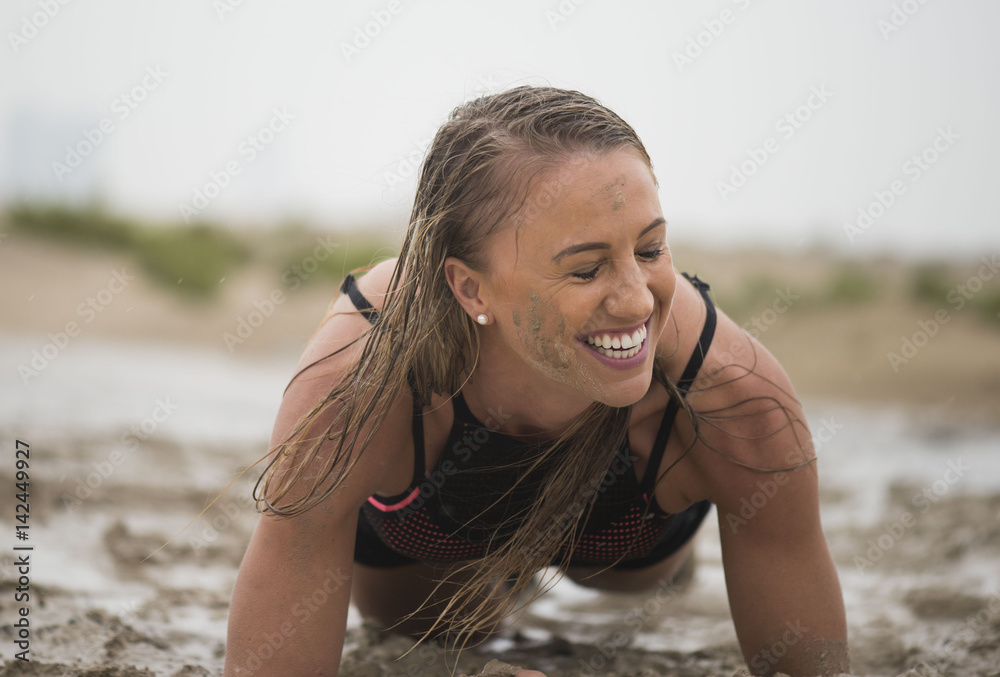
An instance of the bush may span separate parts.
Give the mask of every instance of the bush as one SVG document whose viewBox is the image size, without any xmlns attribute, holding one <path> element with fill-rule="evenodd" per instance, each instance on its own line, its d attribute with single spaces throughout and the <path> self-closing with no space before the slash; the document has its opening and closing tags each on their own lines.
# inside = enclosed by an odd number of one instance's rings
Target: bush
<svg viewBox="0 0 1000 677">
<path fill-rule="evenodd" d="M 234 267 L 250 259 L 250 250 L 234 236 L 222 229 L 204 224 L 185 226 L 153 228 L 138 225 L 108 213 L 99 205 L 94 204 L 83 207 L 21 203 L 8 209 L 7 218 L 12 231 L 47 240 L 104 250 L 119 251 L 132 255 L 150 278 L 187 298 L 203 299 L 215 295 L 220 280 Z"/>
<path fill-rule="evenodd" d="M 858 266 L 851 265 L 849 266 L 841 266 L 830 283 L 825 294 L 825 300 L 834 303 L 854 304 L 867 302 L 878 298 L 881 292 L 881 281 L 877 276 Z"/>
<path fill-rule="evenodd" d="M 358 268 L 366 267 L 397 255 L 397 251 L 382 240 L 364 235 L 345 234 L 336 236 L 338 246 L 322 262 L 315 257 L 316 241 L 315 236 L 306 244 L 287 257 L 285 265 L 281 268 L 281 279 L 284 284 L 289 285 L 307 284 L 319 282 L 327 283 L 332 282 L 339 283 L 347 273 Z"/>
<path fill-rule="evenodd" d="M 8 208 L 7 217 L 13 232 L 19 232 L 37 237 L 98 248 L 118 250 L 127 249 L 134 243 L 138 230 L 126 220 L 109 215 L 100 206 L 94 205 L 78 208 L 56 205 L 35 205 L 24 203 Z"/>
<path fill-rule="evenodd" d="M 217 292 L 220 281 L 233 269 L 247 262 L 250 258 L 250 252 L 247 247 L 223 230 L 202 224 L 185 227 L 167 228 L 145 231 L 137 239 L 134 251 L 140 265 L 150 278 L 174 289 L 186 297 L 202 299 L 213 296 Z"/>
<path fill-rule="evenodd" d="M 946 304 L 946 297 L 950 290 L 956 285 L 946 265 L 941 263 L 927 263 L 917 266 L 914 270 L 911 285 L 911 296 L 915 301 L 941 307 Z"/>
</svg>

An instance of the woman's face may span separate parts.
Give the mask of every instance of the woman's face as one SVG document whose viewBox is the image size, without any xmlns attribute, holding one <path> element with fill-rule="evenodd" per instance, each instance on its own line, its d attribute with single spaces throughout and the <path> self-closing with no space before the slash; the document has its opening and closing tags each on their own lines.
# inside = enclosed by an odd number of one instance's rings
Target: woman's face
<svg viewBox="0 0 1000 677">
<path fill-rule="evenodd" d="M 489 244 L 489 270 L 483 281 L 482 293 L 494 322 L 493 331 L 484 332 L 484 341 L 498 341 L 540 374 L 581 391 L 590 398 L 612 406 L 625 406 L 640 401 L 650 385 L 655 347 L 665 327 L 675 288 L 675 278 L 666 239 L 665 223 L 650 169 L 634 151 L 621 150 L 602 155 L 578 155 L 541 176 L 533 185 L 514 225 L 497 233 Z"/>
</svg>

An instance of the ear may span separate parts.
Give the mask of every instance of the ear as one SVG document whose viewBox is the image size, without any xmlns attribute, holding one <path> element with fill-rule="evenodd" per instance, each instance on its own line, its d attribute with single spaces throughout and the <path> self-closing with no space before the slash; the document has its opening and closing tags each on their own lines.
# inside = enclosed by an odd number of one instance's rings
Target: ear
<svg viewBox="0 0 1000 677">
<path fill-rule="evenodd" d="M 455 257 L 447 257 L 444 263 L 444 271 L 446 279 L 454 294 L 457 301 L 472 318 L 476 318 L 480 313 L 490 314 L 489 305 L 484 295 L 485 290 L 483 275 L 469 267 L 466 263 Z"/>
</svg>

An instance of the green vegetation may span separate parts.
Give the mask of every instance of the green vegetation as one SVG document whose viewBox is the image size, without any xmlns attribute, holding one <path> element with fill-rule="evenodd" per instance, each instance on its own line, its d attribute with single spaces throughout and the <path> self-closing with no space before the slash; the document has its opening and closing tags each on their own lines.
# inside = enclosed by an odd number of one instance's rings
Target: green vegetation
<svg viewBox="0 0 1000 677">
<path fill-rule="evenodd" d="M 143 270 L 150 278 L 176 290 L 180 293 L 198 298 L 209 298 L 218 291 L 221 280 L 230 272 L 251 259 L 250 250 L 226 231 L 218 228 L 200 224 L 186 227 L 140 231 L 135 243 L 135 253 Z"/>
<path fill-rule="evenodd" d="M 219 292 L 221 281 L 250 262 L 272 267 L 281 284 L 290 290 L 319 281 L 339 281 L 349 271 L 393 256 L 396 252 L 381 239 L 361 234 L 320 235 L 301 225 L 285 225 L 264 233 L 242 232 L 207 223 L 151 225 L 141 224 L 110 213 L 98 204 L 79 207 L 22 203 L 8 208 L 5 218 L 11 232 L 62 244 L 127 254 L 133 258 L 147 278 L 190 301 L 208 302 Z"/>
<path fill-rule="evenodd" d="M 772 306 L 777 290 L 785 288 L 778 281 L 766 276 L 755 276 L 745 280 L 741 286 L 738 294 L 729 293 L 725 294 L 721 293 L 717 294 L 718 305 L 737 323 L 741 323 L 749 319 L 764 308 Z"/>
<path fill-rule="evenodd" d="M 293 289 L 305 284 L 340 282 L 347 273 L 353 270 L 369 266 L 396 255 L 398 251 L 386 245 L 385 241 L 374 237 L 356 234 L 348 234 L 333 236 L 319 236 L 313 233 L 310 239 L 298 245 L 284 256 L 281 268 L 281 283 Z"/>
<path fill-rule="evenodd" d="M 917 266 L 912 273 L 911 290 L 911 297 L 919 303 L 943 306 L 947 303 L 947 296 L 949 292 L 956 284 L 955 275 L 950 272 L 947 265 L 940 263 L 925 263 Z"/>
<path fill-rule="evenodd" d="M 36 237 L 79 244 L 91 247 L 116 250 L 128 249 L 134 243 L 136 236 L 136 227 L 127 221 L 107 214 L 101 207 L 94 205 L 78 208 L 55 205 L 40 205 L 20 204 L 9 208 L 6 216 L 13 232 L 21 232 Z"/>
<path fill-rule="evenodd" d="M 995 277 L 985 280 L 979 278 L 980 268 L 958 271 L 944 264 L 935 263 L 920 265 L 913 270 L 910 286 L 910 293 L 913 300 L 923 305 L 955 311 L 968 308 L 981 319 L 989 323 L 1000 326 L 1000 280 Z"/>
<path fill-rule="evenodd" d="M 841 304 L 852 304 L 863 303 L 877 299 L 881 292 L 882 284 L 879 278 L 868 270 L 856 265 L 840 265 L 832 280 L 822 295 L 822 300 L 830 303 Z"/>
<path fill-rule="evenodd" d="M 829 279 L 816 286 L 793 286 L 769 276 L 755 276 L 745 278 L 738 294 L 719 295 L 719 303 L 734 321 L 741 323 L 756 316 L 764 310 L 773 307 L 776 301 L 789 312 L 798 312 L 836 305 L 859 305 L 877 301 L 885 295 L 885 280 L 878 273 L 854 263 L 840 263 Z M 793 302 L 786 300 L 789 295 Z"/>
<path fill-rule="evenodd" d="M 219 282 L 228 272 L 250 260 L 251 254 L 247 246 L 226 230 L 206 224 L 183 225 L 155 228 L 136 224 L 107 212 L 97 204 L 79 208 L 56 205 L 39 205 L 21 204 L 10 208 L 6 215 L 12 231 L 47 240 L 81 245 L 90 248 L 124 252 L 133 256 L 147 276 L 189 299 L 207 300 L 217 292 Z"/>
</svg>

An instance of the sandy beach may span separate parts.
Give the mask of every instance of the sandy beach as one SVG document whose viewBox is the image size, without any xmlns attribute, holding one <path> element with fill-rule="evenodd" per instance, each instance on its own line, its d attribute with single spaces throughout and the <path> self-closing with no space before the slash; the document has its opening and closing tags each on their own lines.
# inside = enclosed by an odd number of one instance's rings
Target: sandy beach
<svg viewBox="0 0 1000 677">
<path fill-rule="evenodd" d="M 279 271 L 252 264 L 222 282 L 216 299 L 196 306 L 144 278 L 124 255 L 70 248 L 11 234 L 0 243 L 3 325 L 0 329 L 0 434 L 7 449 L 0 485 L 15 485 L 13 452 L 18 440 L 31 447 L 30 539 L 14 540 L 15 494 L 0 491 L 4 538 L 0 604 L 0 675 L 83 675 L 94 677 L 221 675 L 227 619 L 232 583 L 257 517 L 248 498 L 254 471 L 240 479 L 204 516 L 187 526 L 224 487 L 264 453 L 280 398 L 300 352 L 336 292 L 334 283 L 285 287 Z M 790 373 L 819 444 L 824 528 L 844 587 L 854 676 L 963 677 L 997 675 L 1000 654 L 1000 329 L 964 308 L 920 305 L 903 294 L 911 268 L 899 262 L 871 263 L 891 290 L 866 304 L 816 301 L 840 264 L 820 254 L 707 253 L 676 246 L 675 265 L 712 283 L 720 307 L 736 309 Z M 634 595 L 599 594 L 563 580 L 499 637 L 462 655 L 455 674 L 476 674 L 493 658 L 548 674 L 630 677 L 727 677 L 747 674 L 729 616 L 716 521 L 710 518 L 697 543 L 698 570 L 687 588 Z M 397 661 L 412 643 L 372 633 L 352 608 L 341 675 L 353 677 L 448 675 L 454 659 L 434 644 L 423 646 Z M 30 544 L 30 663 L 16 660 L 15 545 Z M 278 289 L 284 297 L 248 336 L 235 345 L 225 337 Z M 894 366 L 887 353 L 898 352 L 937 316 L 937 331 L 907 360 Z M 803 297 L 786 312 L 767 313 L 782 292 Z M 90 321 L 78 306 L 110 289 Z M 752 301 L 740 300 L 749 280 L 764 290 Z M 59 346 L 71 320 L 81 330 Z M 971 261 L 960 275 L 975 275 L 980 266 Z"/>
</svg>

